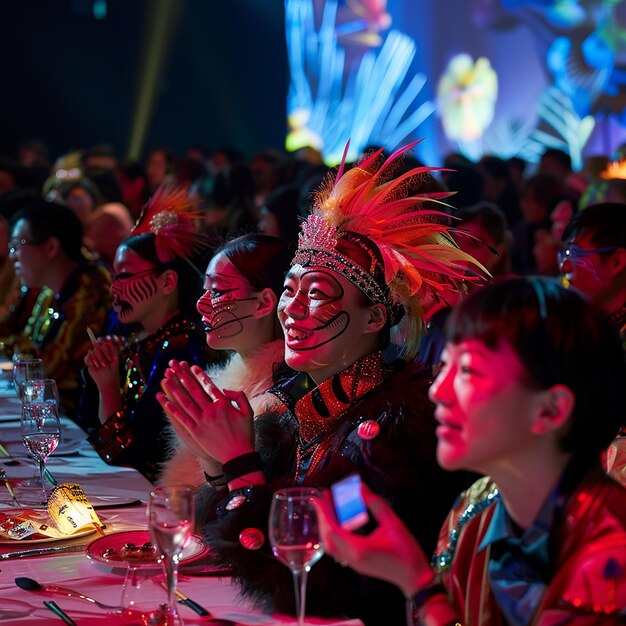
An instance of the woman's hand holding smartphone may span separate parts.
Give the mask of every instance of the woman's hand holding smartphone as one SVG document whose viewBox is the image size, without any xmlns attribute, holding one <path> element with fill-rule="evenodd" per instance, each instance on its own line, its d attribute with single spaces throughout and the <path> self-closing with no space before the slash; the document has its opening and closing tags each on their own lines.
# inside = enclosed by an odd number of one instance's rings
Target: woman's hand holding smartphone
<svg viewBox="0 0 626 626">
<path fill-rule="evenodd" d="M 335 483 L 331 487 L 331 492 L 338 521 L 343 528 L 351 531 L 362 527 L 369 521 L 369 517 L 366 506 L 361 493 L 361 479 L 359 475 L 355 473 Z"/>
</svg>

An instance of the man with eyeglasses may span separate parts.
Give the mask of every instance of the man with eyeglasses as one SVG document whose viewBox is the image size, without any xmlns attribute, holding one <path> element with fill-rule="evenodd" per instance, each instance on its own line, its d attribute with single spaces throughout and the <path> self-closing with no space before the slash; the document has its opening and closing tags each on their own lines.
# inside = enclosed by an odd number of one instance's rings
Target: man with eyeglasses
<svg viewBox="0 0 626 626">
<path fill-rule="evenodd" d="M 565 282 L 583 293 L 595 304 L 608 313 L 622 340 L 622 345 L 626 353 L 626 204 L 609 202 L 589 206 L 575 216 L 566 229 L 563 238 L 565 242 L 559 256 L 559 267 Z M 626 487 L 626 415 L 625 424 L 619 436 L 607 450 L 605 462 L 607 471 Z"/>
<path fill-rule="evenodd" d="M 91 345 L 87 332 L 87 326 L 99 333 L 111 304 L 109 291 L 111 278 L 105 268 L 89 262 L 82 254 L 82 225 L 74 212 L 66 207 L 42 200 L 35 200 L 19 211 L 13 219 L 8 251 L 17 276 L 26 288 L 41 290 L 26 324 L 16 335 L 1 338 L 6 356 L 16 353 L 23 353 L 43 358 L 49 377 L 55 379 L 59 387 L 62 411 L 74 418 L 82 387 L 80 372 L 84 356 Z"/>
<path fill-rule="evenodd" d="M 620 333 L 626 349 L 626 204 L 606 202 L 589 206 L 575 216 L 565 231 L 563 248 L 559 255 L 559 268 L 566 282 L 583 293 L 595 304 L 605 310 Z"/>
</svg>

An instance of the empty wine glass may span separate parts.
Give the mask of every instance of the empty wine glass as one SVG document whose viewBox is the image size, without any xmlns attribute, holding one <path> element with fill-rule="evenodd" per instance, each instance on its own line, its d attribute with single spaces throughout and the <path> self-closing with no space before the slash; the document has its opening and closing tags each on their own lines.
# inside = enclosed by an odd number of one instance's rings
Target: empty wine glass
<svg viewBox="0 0 626 626">
<path fill-rule="evenodd" d="M 150 495 L 147 511 L 152 542 L 157 548 L 157 553 L 162 557 L 167 580 L 168 602 L 168 610 L 172 615 L 175 622 L 180 620 L 177 611 L 176 594 L 179 561 L 183 550 L 190 542 L 194 525 L 194 488 L 187 485 L 157 487 Z"/>
<path fill-rule="evenodd" d="M 13 372 L 13 382 L 19 398 L 23 401 L 24 387 L 24 383 L 29 380 L 46 378 L 46 371 L 42 359 L 36 358 L 19 358 L 14 361 Z"/>
<path fill-rule="evenodd" d="M 128 567 L 123 585 L 120 612 L 123 616 L 123 623 L 134 624 L 138 626 L 146 625 L 155 626 L 177 626 L 175 618 L 168 609 L 166 588 L 162 585 L 163 579 L 163 568 L 161 564 L 154 563 L 149 567 L 129 562 Z"/>
<path fill-rule="evenodd" d="M 59 444 L 61 433 L 61 428 L 56 405 L 49 403 L 27 403 L 22 406 L 20 425 L 21 434 L 24 445 L 39 464 L 39 474 L 44 501 L 47 501 L 48 495 L 45 482 L 45 464 L 48 457 Z"/>
<path fill-rule="evenodd" d="M 273 495 L 269 520 L 269 539 L 274 555 L 292 571 L 296 603 L 296 611 L 299 626 L 304 625 L 307 576 L 311 568 L 321 557 L 323 553 L 314 501 L 320 495 L 317 489 L 306 487 L 289 487 L 278 491 Z"/>
<path fill-rule="evenodd" d="M 18 394 L 23 404 L 30 403 L 54 403 L 58 415 L 59 407 L 59 394 L 56 381 L 52 379 L 40 378 L 42 379 L 28 379 L 16 385 L 19 389 Z M 23 481 L 21 486 L 28 487 L 39 485 L 39 471 L 35 467 L 33 476 L 31 479 Z M 30 368 L 27 375 L 32 375 L 37 372 Z M 40 369 L 36 366 L 35 370 Z"/>
</svg>

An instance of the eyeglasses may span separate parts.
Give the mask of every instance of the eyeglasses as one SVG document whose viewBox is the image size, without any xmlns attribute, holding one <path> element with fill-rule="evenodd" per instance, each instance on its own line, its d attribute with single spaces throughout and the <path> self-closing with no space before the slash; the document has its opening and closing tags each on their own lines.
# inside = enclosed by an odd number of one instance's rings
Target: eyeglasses
<svg viewBox="0 0 626 626">
<path fill-rule="evenodd" d="M 16 251 L 20 250 L 23 246 L 28 245 L 36 246 L 41 244 L 41 241 L 33 241 L 23 238 L 21 239 L 16 239 L 9 241 L 8 249 L 10 254 L 15 254 Z"/>
<path fill-rule="evenodd" d="M 571 262 L 575 262 L 580 259 L 592 254 L 613 252 L 621 248 L 621 246 L 608 246 L 599 248 L 587 249 L 582 248 L 576 244 L 570 243 L 567 247 L 557 253 L 558 262 L 560 266 L 565 260 L 570 260 Z"/>
<path fill-rule="evenodd" d="M 158 271 L 155 267 L 151 269 L 147 270 L 133 274 L 124 272 L 118 274 L 111 272 L 111 282 L 130 280 L 131 279 L 149 275 Z"/>
</svg>

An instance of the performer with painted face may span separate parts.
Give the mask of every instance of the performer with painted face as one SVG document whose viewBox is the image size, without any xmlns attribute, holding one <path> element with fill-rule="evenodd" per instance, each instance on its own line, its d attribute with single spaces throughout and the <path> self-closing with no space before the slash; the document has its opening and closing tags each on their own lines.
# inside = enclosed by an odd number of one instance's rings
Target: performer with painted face
<svg viewBox="0 0 626 626">
<path fill-rule="evenodd" d="M 101 425 L 90 436 L 91 443 L 108 464 L 134 466 L 151 481 L 155 480 L 166 457 L 166 419 L 155 397 L 169 360 L 181 358 L 200 367 L 206 366 L 207 351 L 202 331 L 190 315 L 200 278 L 191 261 L 191 257 L 201 244 L 192 222 L 194 215 L 185 190 L 171 192 L 163 188 L 152 199 L 130 238 L 118 248 L 114 260 L 111 290 L 114 309 L 122 323 L 136 325 L 139 331 L 127 341 L 109 337 L 100 338 L 84 359 L 88 370 L 98 388 L 100 397 L 99 414 Z"/>
<path fill-rule="evenodd" d="M 218 388 L 243 391 L 257 414 L 269 405 L 278 403 L 276 396 L 266 393 L 285 372 L 284 357 L 284 342 L 276 314 L 276 307 L 282 291 L 285 274 L 289 268 L 290 257 L 287 245 L 277 238 L 261 234 L 250 233 L 227 241 L 216 250 L 206 270 L 203 294 L 197 302 L 197 309 L 202 317 L 208 346 L 214 349 L 231 351 L 231 356 L 227 364 L 213 367 L 207 372 Z M 189 484 L 200 485 L 206 481 L 205 474 L 218 477 L 222 472 L 221 463 L 207 456 L 205 452 L 184 429 L 177 429 L 174 443 L 175 453 L 165 464 L 158 484 Z"/>
<path fill-rule="evenodd" d="M 459 490 L 459 477 L 442 473 L 435 460 L 435 423 L 426 393 L 428 381 L 419 368 L 404 361 L 387 365 L 382 356 L 392 327 L 397 327 L 405 356 L 410 360 L 418 344 L 422 324 L 419 296 L 429 291 L 442 294 L 460 288 L 462 280 L 482 280 L 482 270 L 452 242 L 448 216 L 424 208 L 439 196 L 406 197 L 407 183 L 425 175 L 430 168 L 417 168 L 392 180 L 392 170 L 397 158 L 409 145 L 383 162 L 379 151 L 348 171 L 341 166 L 336 178 L 318 195 L 312 215 L 304 222 L 298 248 L 278 307 L 278 314 L 285 336 L 285 362 L 299 373 L 273 390 L 288 409 L 263 415 L 254 420 L 245 394 L 218 389 L 201 369 L 173 361 L 164 379 L 159 400 L 177 428 L 186 429 L 207 454 L 222 462 L 228 494 L 206 487 L 206 501 L 200 505 L 197 518 L 211 546 L 230 565 L 244 592 L 272 611 L 293 611 L 293 589 L 289 570 L 271 556 L 266 529 L 270 498 L 278 487 L 296 484 L 325 486 L 355 471 L 377 492 L 388 498 L 428 551 L 434 548 L 438 527 Z M 360 577 L 324 558 L 310 571 L 307 613 L 358 616 L 368 624 L 394 624 L 404 619 L 404 599 L 391 586 Z"/>
</svg>

